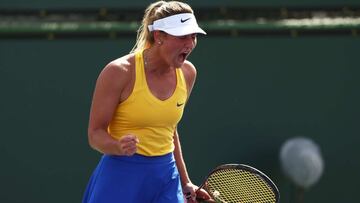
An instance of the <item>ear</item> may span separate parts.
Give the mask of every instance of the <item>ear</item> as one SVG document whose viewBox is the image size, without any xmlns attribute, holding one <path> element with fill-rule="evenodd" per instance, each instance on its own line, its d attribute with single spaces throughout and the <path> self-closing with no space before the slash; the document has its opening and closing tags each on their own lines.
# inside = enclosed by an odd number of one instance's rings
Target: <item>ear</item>
<svg viewBox="0 0 360 203">
<path fill-rule="evenodd" d="M 161 31 L 156 30 L 156 31 L 153 32 L 153 35 L 155 44 L 161 45 L 163 42 L 165 35 L 165 33 Z"/>
</svg>

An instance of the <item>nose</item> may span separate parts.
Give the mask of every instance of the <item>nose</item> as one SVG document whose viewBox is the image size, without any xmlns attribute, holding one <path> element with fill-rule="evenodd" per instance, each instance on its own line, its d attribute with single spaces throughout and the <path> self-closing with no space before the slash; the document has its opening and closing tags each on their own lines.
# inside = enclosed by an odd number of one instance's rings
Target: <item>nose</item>
<svg viewBox="0 0 360 203">
<path fill-rule="evenodd" d="M 192 34 L 185 36 L 185 43 L 186 47 L 191 48 L 191 49 L 195 48 L 197 42 L 196 38 L 196 34 Z"/>
</svg>

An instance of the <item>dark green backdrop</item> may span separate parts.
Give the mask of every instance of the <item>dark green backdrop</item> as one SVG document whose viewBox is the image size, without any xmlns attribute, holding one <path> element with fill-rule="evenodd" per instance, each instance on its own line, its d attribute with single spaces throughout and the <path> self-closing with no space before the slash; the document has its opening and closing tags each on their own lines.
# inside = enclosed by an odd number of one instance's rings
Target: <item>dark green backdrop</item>
<svg viewBox="0 0 360 203">
<path fill-rule="evenodd" d="M 356 181 L 360 181 L 360 164 L 356 156 L 360 153 L 359 122 L 360 111 L 359 106 L 359 57 L 360 39 L 353 37 L 240 37 L 236 38 L 207 36 L 199 38 L 198 46 L 190 57 L 198 70 L 198 79 L 179 129 L 188 170 L 194 182 L 199 184 L 210 169 L 219 164 L 232 162 L 250 164 L 267 173 L 279 187 L 282 197 L 282 202 L 290 202 L 293 189 L 289 181 L 284 177 L 280 167 L 278 156 L 281 145 L 289 138 L 300 135 L 309 137 L 321 146 L 325 164 L 325 172 L 319 183 L 310 189 L 305 195 L 306 202 L 320 203 L 356 202 L 350 194 L 356 194 L 358 190 Z M 97 75 L 104 65 L 111 60 L 126 53 L 131 49 L 134 39 L 125 37 L 117 40 L 94 39 L 90 40 L 0 40 L 0 113 L 1 133 L 0 202 L 22 203 L 29 202 L 50 203 L 80 202 L 87 180 L 96 164 L 100 155 L 88 147 L 86 131 L 92 92 Z"/>
<path fill-rule="evenodd" d="M 153 1 L 151 0 L 122 1 L 120 0 L 90 0 L 92 1 L 84 0 L 30 0 L 1 0 L 0 4 L 0 8 L 43 8 L 47 9 L 56 8 L 90 8 L 107 7 L 114 8 L 112 7 L 122 8 L 139 7 L 143 7 Z M 281 6 L 310 7 L 315 6 L 319 7 L 328 6 L 359 6 L 360 2 L 357 0 L 289 0 L 240 0 L 220 0 L 222 1 L 214 0 L 183 0 L 188 3 L 195 7 L 212 7 L 225 6 L 229 7 L 234 6 L 268 6 L 277 7 Z"/>
</svg>

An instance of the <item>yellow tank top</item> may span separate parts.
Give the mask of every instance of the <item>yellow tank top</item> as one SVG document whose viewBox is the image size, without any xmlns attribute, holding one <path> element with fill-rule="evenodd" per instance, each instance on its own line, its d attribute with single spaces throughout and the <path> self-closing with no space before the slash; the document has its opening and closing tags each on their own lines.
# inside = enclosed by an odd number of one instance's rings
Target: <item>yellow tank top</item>
<svg viewBox="0 0 360 203">
<path fill-rule="evenodd" d="M 175 129 L 182 116 L 187 96 L 186 82 L 181 69 L 176 67 L 176 72 L 177 84 L 172 96 L 165 100 L 160 100 L 152 94 L 147 84 L 144 67 L 143 56 L 142 51 L 135 54 L 135 82 L 132 93 L 130 95 L 127 99 L 118 105 L 108 129 L 109 134 L 116 139 L 120 139 L 123 135 L 130 134 L 136 135 L 139 140 L 138 149 L 137 153 L 147 156 L 157 156 L 166 154 L 172 152 L 174 149 L 173 137 Z"/>
</svg>

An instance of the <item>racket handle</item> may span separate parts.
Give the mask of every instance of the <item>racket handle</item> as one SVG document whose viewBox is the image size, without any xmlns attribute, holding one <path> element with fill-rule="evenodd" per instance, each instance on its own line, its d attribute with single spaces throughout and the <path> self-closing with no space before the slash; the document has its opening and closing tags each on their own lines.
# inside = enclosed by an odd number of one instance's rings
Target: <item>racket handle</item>
<svg viewBox="0 0 360 203">
<path fill-rule="evenodd" d="M 198 203 L 217 203 L 217 202 L 211 199 L 210 200 L 206 200 L 202 198 L 197 197 L 196 200 Z M 191 197 L 191 193 L 186 193 L 184 196 L 186 200 L 186 203 Z"/>
<path fill-rule="evenodd" d="M 197 202 L 200 203 L 218 203 L 216 201 L 211 199 L 212 200 L 205 200 L 201 198 L 196 198 Z"/>
</svg>

